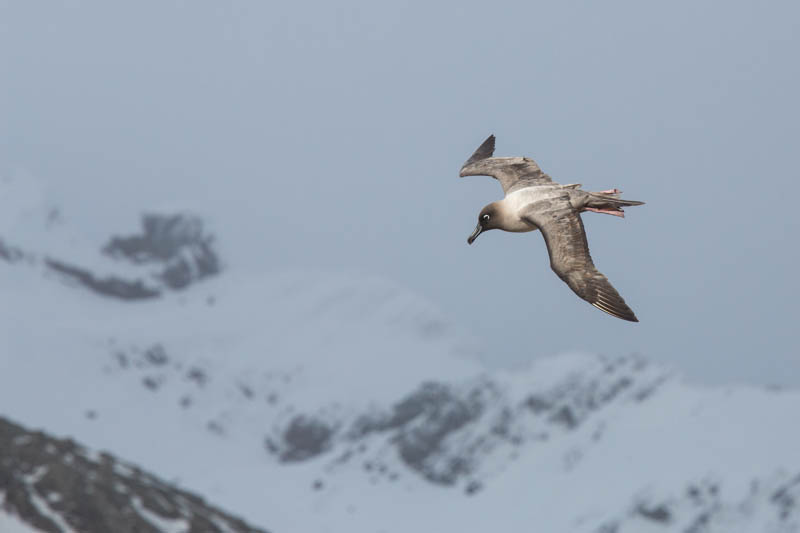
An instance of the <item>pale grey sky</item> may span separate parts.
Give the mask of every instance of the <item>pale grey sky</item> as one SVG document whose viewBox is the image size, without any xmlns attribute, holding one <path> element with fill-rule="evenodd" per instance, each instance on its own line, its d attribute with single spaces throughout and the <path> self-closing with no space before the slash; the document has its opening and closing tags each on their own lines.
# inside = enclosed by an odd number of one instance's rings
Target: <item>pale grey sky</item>
<svg viewBox="0 0 800 533">
<path fill-rule="evenodd" d="M 798 346 L 798 217 L 791 202 L 800 195 L 797 154 L 800 143 L 800 5 L 795 2 L 430 2 L 31 2 L 0 0 L 0 172 L 27 171 L 49 182 L 87 231 L 103 232 L 105 220 L 89 219 L 74 207 L 89 202 L 109 220 L 125 206 L 208 205 L 225 238 L 251 239 L 253 255 L 228 258 L 235 267 L 259 270 L 297 265 L 378 273 L 425 294 L 492 348 L 493 359 L 504 364 L 575 349 L 611 354 L 638 352 L 676 367 L 698 381 L 800 384 L 800 350 Z M 488 233 L 470 247 L 465 243 L 482 206 L 503 196 L 499 184 L 486 177 L 457 178 L 459 166 L 489 133 L 497 134 L 497 155 L 530 155 L 559 182 L 582 182 L 587 189 L 621 188 L 627 198 L 646 201 L 646 206 L 629 209 L 626 220 L 589 213 L 584 218 L 594 259 L 642 321 L 632 325 L 605 315 L 578 299 L 550 270 L 542 236 Z"/>
</svg>

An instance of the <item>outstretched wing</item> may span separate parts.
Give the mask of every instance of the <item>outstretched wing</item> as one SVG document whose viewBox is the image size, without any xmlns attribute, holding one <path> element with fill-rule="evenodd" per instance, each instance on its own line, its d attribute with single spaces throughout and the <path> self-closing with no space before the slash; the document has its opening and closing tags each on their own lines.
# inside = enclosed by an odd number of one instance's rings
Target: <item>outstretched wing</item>
<svg viewBox="0 0 800 533">
<path fill-rule="evenodd" d="M 570 205 L 568 196 L 559 197 L 539 201 L 528 206 L 523 216 L 538 227 L 545 238 L 553 271 L 580 297 L 602 311 L 624 320 L 638 322 L 636 316 L 605 276 L 596 269 L 590 255 L 584 227 L 579 213 Z"/>
<path fill-rule="evenodd" d="M 461 168 L 460 177 L 475 175 L 486 175 L 497 178 L 506 194 L 515 189 L 535 185 L 552 183 L 551 178 L 541 170 L 537 163 L 528 157 L 492 157 L 495 145 L 495 135 L 490 135 L 464 164 Z"/>
</svg>

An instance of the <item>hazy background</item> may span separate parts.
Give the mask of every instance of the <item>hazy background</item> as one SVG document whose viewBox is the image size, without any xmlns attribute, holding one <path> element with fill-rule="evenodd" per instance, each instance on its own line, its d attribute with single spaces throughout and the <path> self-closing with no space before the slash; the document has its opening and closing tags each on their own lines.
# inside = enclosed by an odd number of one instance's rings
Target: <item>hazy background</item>
<svg viewBox="0 0 800 533">
<path fill-rule="evenodd" d="M 797 274 L 800 114 L 800 5 L 795 2 L 444 2 L 440 3 L 314 2 L 0 2 L 0 174 L 29 173 L 43 179 L 71 222 L 104 238 L 117 218 L 152 207 L 195 207 L 214 220 L 222 243 L 250 242 L 249 251 L 231 245 L 226 261 L 230 269 L 260 271 L 298 266 L 381 274 L 423 294 L 484 341 L 488 359 L 504 365 L 572 349 L 611 354 L 640 352 L 702 381 L 800 384 L 800 357 L 796 339 L 800 285 Z M 542 236 L 488 233 L 470 247 L 465 242 L 483 205 L 503 196 L 499 184 L 486 177 L 457 178 L 460 165 L 490 132 L 497 134 L 497 156 L 528 155 L 560 183 L 579 182 L 594 190 L 616 187 L 648 205 L 630 209 L 626 220 L 593 214 L 584 215 L 594 260 L 640 317 L 639 325 L 611 318 L 581 301 L 551 272 Z M 91 202 L 91 217 L 80 209 Z"/>
</svg>

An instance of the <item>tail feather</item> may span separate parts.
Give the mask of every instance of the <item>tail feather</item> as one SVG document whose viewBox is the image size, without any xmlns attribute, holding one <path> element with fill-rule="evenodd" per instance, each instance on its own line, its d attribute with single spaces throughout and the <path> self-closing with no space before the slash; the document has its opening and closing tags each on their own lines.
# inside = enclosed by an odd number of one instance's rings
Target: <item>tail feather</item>
<svg viewBox="0 0 800 533">
<path fill-rule="evenodd" d="M 588 192 L 583 198 L 579 210 L 582 211 L 591 211 L 599 213 L 612 215 L 624 218 L 624 212 L 623 207 L 643 205 L 645 203 L 640 201 L 626 200 L 619 198 L 621 192 L 615 189 L 601 192 Z"/>
<path fill-rule="evenodd" d="M 620 193 L 602 193 L 590 192 L 588 201 L 586 205 L 589 207 L 604 208 L 611 208 L 627 206 L 633 206 L 644 205 L 645 202 L 639 201 L 627 200 L 619 198 Z"/>
</svg>

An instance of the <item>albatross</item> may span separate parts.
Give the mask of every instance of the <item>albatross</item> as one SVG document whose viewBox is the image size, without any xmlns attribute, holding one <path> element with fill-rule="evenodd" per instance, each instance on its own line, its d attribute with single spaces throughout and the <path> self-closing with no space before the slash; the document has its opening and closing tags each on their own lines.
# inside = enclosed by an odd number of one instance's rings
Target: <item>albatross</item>
<svg viewBox="0 0 800 533">
<path fill-rule="evenodd" d="M 586 236 L 580 213 L 588 211 L 624 217 L 623 207 L 643 205 L 644 202 L 620 199 L 621 190 L 613 189 L 597 192 L 583 191 L 580 184 L 563 185 L 553 181 L 550 176 L 543 172 L 534 160 L 526 157 L 494 157 L 495 137 L 490 135 L 460 169 L 460 177 L 479 175 L 491 176 L 499 181 L 505 193 L 504 199 L 487 204 L 480 212 L 477 226 L 467 241 L 471 245 L 480 234 L 494 228 L 512 232 L 527 232 L 540 230 L 546 242 L 552 270 L 581 298 L 600 310 L 623 320 L 639 322 L 634 313 L 604 275 L 596 269 L 590 255 Z"/>
</svg>

